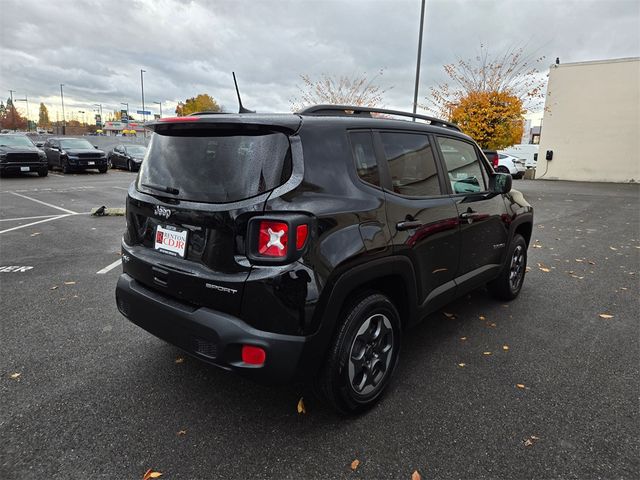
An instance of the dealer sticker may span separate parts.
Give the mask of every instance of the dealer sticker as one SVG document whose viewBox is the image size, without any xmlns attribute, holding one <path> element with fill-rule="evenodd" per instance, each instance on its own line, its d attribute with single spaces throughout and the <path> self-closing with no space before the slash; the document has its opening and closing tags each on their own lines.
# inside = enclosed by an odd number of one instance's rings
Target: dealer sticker
<svg viewBox="0 0 640 480">
<path fill-rule="evenodd" d="M 170 225 L 164 226 L 158 225 L 156 231 L 154 248 L 158 251 L 183 258 L 185 257 L 187 237 L 187 230 L 179 229 Z"/>
</svg>

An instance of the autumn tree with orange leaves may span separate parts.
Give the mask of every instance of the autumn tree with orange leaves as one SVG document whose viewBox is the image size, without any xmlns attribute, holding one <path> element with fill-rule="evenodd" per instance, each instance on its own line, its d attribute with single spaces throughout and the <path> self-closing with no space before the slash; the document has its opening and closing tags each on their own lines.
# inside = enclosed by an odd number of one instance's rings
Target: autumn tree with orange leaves
<svg viewBox="0 0 640 480">
<path fill-rule="evenodd" d="M 545 57 L 533 58 L 526 54 L 523 48 L 511 49 L 498 56 L 492 56 L 487 48 L 481 45 L 479 55 L 472 60 L 460 60 L 456 63 L 444 65 L 445 72 L 452 82 L 452 86 L 447 83 L 432 87 L 427 105 L 421 107 L 457 124 L 463 132 L 475 139 L 482 148 L 499 149 L 518 143 L 522 136 L 524 125 L 523 116 L 526 112 L 536 110 L 543 102 L 546 79 L 535 66 L 543 61 Z"/>
</svg>

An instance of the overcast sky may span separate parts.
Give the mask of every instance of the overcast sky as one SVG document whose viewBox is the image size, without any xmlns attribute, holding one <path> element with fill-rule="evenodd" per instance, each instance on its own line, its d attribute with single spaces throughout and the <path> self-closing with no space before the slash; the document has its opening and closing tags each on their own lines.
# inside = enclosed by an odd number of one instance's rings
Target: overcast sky
<svg viewBox="0 0 640 480">
<path fill-rule="evenodd" d="M 64 83 L 66 115 L 79 110 L 90 111 L 93 103 L 102 103 L 104 110 L 120 108 L 120 102 L 129 102 L 131 112 L 141 108 L 140 69 L 144 67 L 145 104 L 157 113 L 156 101 L 163 101 L 163 114 L 173 114 L 176 102 L 203 92 L 212 95 L 228 112 L 238 109 L 230 71 L 237 74 L 245 106 L 260 111 L 290 111 L 290 100 L 296 96 L 301 74 L 354 75 L 384 73 L 377 83 L 388 90 L 384 97 L 386 107 L 410 110 L 412 105 L 421 0 L 300 1 L 108 0 L 0 0 L 3 21 L 0 26 L 0 95 L 4 101 L 12 88 L 17 99 L 28 95 L 31 117 L 36 119 L 38 102 L 47 104 L 52 121 L 60 109 L 60 83 Z M 524 45 L 531 54 L 547 56 L 540 69 L 544 71 L 559 56 L 562 63 L 635 56 L 640 56 L 640 0 L 537 0 L 533 1 L 511 0 L 427 0 L 420 92 L 421 99 L 428 94 L 428 87 L 446 80 L 441 65 L 475 56 L 481 42 L 494 52 Z M 24 113 L 25 103 L 16 104 Z"/>
</svg>

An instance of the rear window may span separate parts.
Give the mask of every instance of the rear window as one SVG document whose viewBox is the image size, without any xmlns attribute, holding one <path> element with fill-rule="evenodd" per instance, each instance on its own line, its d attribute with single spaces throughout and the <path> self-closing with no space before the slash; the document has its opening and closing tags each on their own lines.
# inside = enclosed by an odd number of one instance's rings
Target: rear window
<svg viewBox="0 0 640 480">
<path fill-rule="evenodd" d="M 169 135 L 154 133 L 149 144 L 147 157 L 140 170 L 137 187 L 142 192 L 165 196 L 158 190 L 163 188 L 172 193 L 166 196 L 195 202 L 214 203 L 226 203 L 250 198 L 271 190 L 286 182 L 291 174 L 291 156 L 289 138 L 283 133 L 268 131 L 208 130 L 185 130 L 173 132 Z"/>
</svg>

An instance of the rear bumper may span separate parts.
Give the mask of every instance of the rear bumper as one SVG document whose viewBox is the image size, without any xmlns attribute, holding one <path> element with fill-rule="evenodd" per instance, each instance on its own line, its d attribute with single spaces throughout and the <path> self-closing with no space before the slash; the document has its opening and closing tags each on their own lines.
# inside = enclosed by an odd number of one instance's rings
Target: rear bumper
<svg viewBox="0 0 640 480">
<path fill-rule="evenodd" d="M 132 322 L 156 336 L 176 346 L 206 362 L 265 383 L 286 383 L 292 381 L 298 374 L 298 365 L 307 341 L 306 337 L 271 333 L 255 329 L 238 318 L 204 307 L 199 308 L 179 302 L 144 286 L 127 274 L 122 274 L 119 278 L 116 289 L 116 300 L 119 311 Z M 261 367 L 243 363 L 241 357 L 241 349 L 243 344 L 258 346 L 266 350 L 266 361 Z"/>
</svg>

